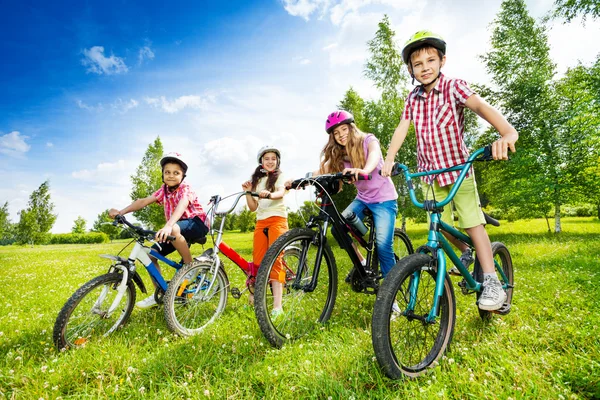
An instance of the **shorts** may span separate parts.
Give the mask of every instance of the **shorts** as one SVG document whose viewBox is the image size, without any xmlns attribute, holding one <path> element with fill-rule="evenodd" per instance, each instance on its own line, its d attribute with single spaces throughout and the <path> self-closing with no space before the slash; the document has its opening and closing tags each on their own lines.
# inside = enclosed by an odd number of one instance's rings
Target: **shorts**
<svg viewBox="0 0 600 400">
<path fill-rule="evenodd" d="M 191 219 L 183 219 L 178 221 L 177 224 L 179 227 L 182 235 L 186 240 L 189 248 L 192 242 L 196 241 L 198 239 L 205 237 L 209 230 L 209 229 L 199 217 L 197 216 Z M 168 255 L 176 250 L 171 241 L 166 242 L 160 243 L 160 248 L 156 242 L 152 247 L 155 251 L 164 256 Z"/>
<path fill-rule="evenodd" d="M 486 224 L 484 216 L 481 207 L 476 183 L 473 176 L 466 177 L 458 190 L 452 202 L 445 206 L 441 216 L 442 221 L 454 227 L 453 207 L 458 217 L 458 227 L 462 229 L 467 229 Z M 442 200 L 446 198 L 454 184 L 440 187 L 436 179 L 433 186 L 433 192 L 437 201 Z M 426 200 L 432 200 L 431 186 L 426 183 L 423 187 L 423 192 Z"/>
</svg>

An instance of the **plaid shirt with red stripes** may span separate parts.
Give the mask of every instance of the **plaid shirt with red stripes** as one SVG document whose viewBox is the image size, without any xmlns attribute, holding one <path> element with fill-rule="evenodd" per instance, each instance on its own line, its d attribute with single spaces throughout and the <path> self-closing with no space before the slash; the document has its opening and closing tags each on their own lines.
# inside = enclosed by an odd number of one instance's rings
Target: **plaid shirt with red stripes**
<svg viewBox="0 0 600 400">
<path fill-rule="evenodd" d="M 156 191 L 153 195 L 157 200 L 158 204 L 164 205 L 165 218 L 168 222 L 180 201 L 186 196 L 189 198 L 189 203 L 183 214 L 180 218 L 180 220 L 187 219 L 191 219 L 197 216 L 204 222 L 206 218 L 206 216 L 196 194 L 187 183 L 182 182 L 174 192 L 170 192 L 164 183 L 160 189 Z"/>
<path fill-rule="evenodd" d="M 420 172 L 447 168 L 465 162 L 470 156 L 463 139 L 464 129 L 464 111 L 465 103 L 470 96 L 475 93 L 464 80 L 456 79 L 450 79 L 441 74 L 438 83 L 428 95 L 422 86 L 415 88 L 408 96 L 402 118 L 412 120 L 416 130 L 418 168 Z M 446 186 L 455 182 L 459 175 L 460 171 L 452 171 L 423 178 L 428 183 L 432 183 L 435 178 L 441 187 Z M 473 174 L 472 167 L 467 176 Z"/>
</svg>

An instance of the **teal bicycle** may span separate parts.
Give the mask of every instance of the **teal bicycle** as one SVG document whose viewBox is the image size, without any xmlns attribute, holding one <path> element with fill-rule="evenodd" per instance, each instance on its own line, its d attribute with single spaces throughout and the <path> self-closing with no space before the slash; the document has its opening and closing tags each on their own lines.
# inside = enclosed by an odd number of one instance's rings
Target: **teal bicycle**
<svg viewBox="0 0 600 400">
<path fill-rule="evenodd" d="M 445 169 L 414 173 L 410 173 L 407 166 L 396 163 L 391 175 L 404 173 L 411 200 L 415 206 L 422 208 L 430 214 L 428 242 L 413 254 L 404 257 L 395 265 L 384 280 L 377 295 L 372 320 L 372 341 L 377 360 L 386 375 L 394 380 L 404 376 L 415 378 L 435 366 L 451 342 L 456 318 L 456 300 L 451 280 L 446 268 L 446 255 L 464 278 L 458 284 L 463 294 L 475 294 L 478 300 L 482 292 L 483 272 L 479 260 L 475 257 L 473 274 L 463 265 L 442 233 L 446 232 L 475 250 L 469 237 L 441 220 L 441 210 L 451 202 L 474 161 L 492 161 L 491 147 L 487 146 L 474 152 L 465 163 Z M 451 171 L 460 171 L 459 177 L 447 197 L 441 200 L 426 200 L 422 203 L 417 200 L 411 179 L 428 175 L 434 175 Z M 508 297 L 502 308 L 495 311 L 486 311 L 478 308 L 481 318 L 485 320 L 491 318 L 491 313 L 506 314 L 510 312 L 512 298 L 514 274 L 511 256 L 506 246 L 499 242 L 492 242 L 494 262 L 499 278 Z M 485 214 L 487 223 L 498 226 L 498 222 Z"/>
</svg>

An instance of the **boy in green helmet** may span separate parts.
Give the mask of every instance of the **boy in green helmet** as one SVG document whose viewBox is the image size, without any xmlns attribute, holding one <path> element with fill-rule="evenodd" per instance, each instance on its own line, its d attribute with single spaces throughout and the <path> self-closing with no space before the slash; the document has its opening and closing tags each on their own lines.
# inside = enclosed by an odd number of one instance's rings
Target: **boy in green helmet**
<svg viewBox="0 0 600 400">
<path fill-rule="evenodd" d="M 441 36 L 428 31 L 419 31 L 408 40 L 402 51 L 402 56 L 412 77 L 420 83 L 408 96 L 402 118 L 393 135 L 382 172 L 383 176 L 389 176 L 394 163 L 394 159 L 407 134 L 412 120 L 416 130 L 418 171 L 444 169 L 464 162 L 470 157 L 464 141 L 464 107 L 469 108 L 495 128 L 502 137 L 492 144 L 493 159 L 508 159 L 508 149 L 514 152 L 518 134 L 500 113 L 477 95 L 463 80 L 447 78 L 440 72 L 446 61 L 446 43 Z M 453 200 L 458 216 L 458 227 L 465 229 L 473 242 L 484 273 L 483 291 L 479 301 L 479 308 L 492 311 L 501 308 L 507 298 L 495 271 L 490 241 L 485 228 L 485 221 L 480 204 L 472 167 Z M 435 198 L 445 198 L 459 175 L 459 170 L 423 178 L 426 183 L 425 190 L 426 195 L 431 191 L 426 189 L 432 185 Z M 447 235 L 450 241 L 463 252 L 460 260 L 467 266 L 474 261 L 467 245 Z M 452 207 L 446 207 L 442 215 L 444 222 L 452 224 Z"/>
</svg>

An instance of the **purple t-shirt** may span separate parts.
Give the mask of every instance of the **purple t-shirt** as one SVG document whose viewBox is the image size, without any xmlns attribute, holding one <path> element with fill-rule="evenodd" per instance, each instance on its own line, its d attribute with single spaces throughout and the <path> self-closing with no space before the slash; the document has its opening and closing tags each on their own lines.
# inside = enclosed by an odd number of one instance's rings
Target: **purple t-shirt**
<svg viewBox="0 0 600 400">
<path fill-rule="evenodd" d="M 378 203 L 391 200 L 395 200 L 398 198 L 398 194 L 390 177 L 384 177 L 378 173 L 382 168 L 384 164 L 384 160 L 381 156 L 376 167 L 371 173 L 372 177 L 371 180 L 357 181 L 354 183 L 358 192 L 357 199 L 369 204 Z M 374 134 L 367 134 L 367 135 L 363 143 L 363 147 L 365 155 L 365 160 L 368 159 L 368 145 L 373 140 L 378 141 Z M 350 161 L 344 161 L 344 168 L 352 168 Z"/>
</svg>

